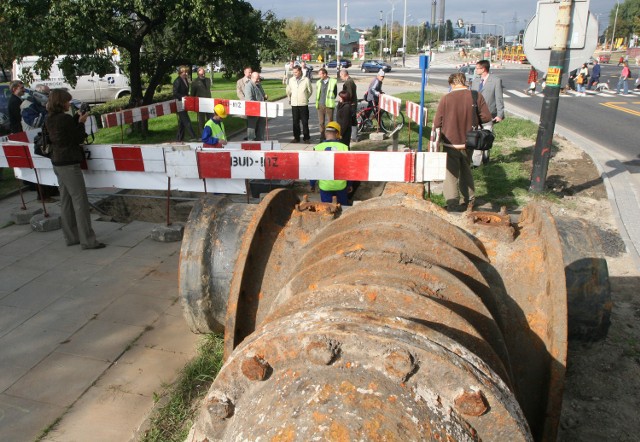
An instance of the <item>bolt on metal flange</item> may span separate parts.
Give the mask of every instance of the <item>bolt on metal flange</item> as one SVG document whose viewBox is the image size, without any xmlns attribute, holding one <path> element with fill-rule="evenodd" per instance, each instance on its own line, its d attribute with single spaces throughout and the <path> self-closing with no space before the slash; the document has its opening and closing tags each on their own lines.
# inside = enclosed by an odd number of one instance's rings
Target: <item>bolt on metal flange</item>
<svg viewBox="0 0 640 442">
<path fill-rule="evenodd" d="M 415 364 L 413 356 L 406 350 L 402 349 L 396 349 L 387 354 L 384 361 L 384 367 L 386 372 L 389 376 L 402 382 L 404 382 L 415 369 Z"/>
<path fill-rule="evenodd" d="M 262 381 L 266 379 L 269 373 L 270 365 L 260 357 L 256 355 L 252 357 L 248 357 L 242 362 L 241 367 L 242 372 L 246 378 L 252 381 Z"/>
<path fill-rule="evenodd" d="M 454 403 L 459 412 L 465 415 L 478 417 L 486 413 L 489 409 L 486 399 L 482 391 L 465 391 L 455 399 Z"/>
</svg>

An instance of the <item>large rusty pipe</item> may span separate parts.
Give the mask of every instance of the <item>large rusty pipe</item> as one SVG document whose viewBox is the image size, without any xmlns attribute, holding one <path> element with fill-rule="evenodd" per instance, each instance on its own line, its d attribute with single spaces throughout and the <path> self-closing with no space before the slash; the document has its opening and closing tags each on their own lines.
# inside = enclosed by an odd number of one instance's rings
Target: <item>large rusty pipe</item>
<svg viewBox="0 0 640 442">
<path fill-rule="evenodd" d="M 189 312 L 203 304 L 211 310 L 197 321 L 219 329 L 222 313 L 216 311 L 214 320 L 208 319 L 216 308 L 225 308 L 225 364 L 211 388 L 194 431 L 194 440 L 256 439 L 258 435 L 295 440 L 320 439 L 386 439 L 523 440 L 553 440 L 557 429 L 566 356 L 566 292 L 562 247 L 557 226 L 547 210 L 535 205 L 524 209 L 520 222 L 512 226 L 507 215 L 473 212 L 457 218 L 420 199 L 414 186 L 394 186 L 383 195 L 341 213 L 337 205 L 300 202 L 290 190 L 272 191 L 258 207 L 206 201 L 195 210 L 185 232 L 187 240 L 181 253 L 181 289 L 190 288 L 183 300 L 188 321 L 202 315 Z M 219 282 L 214 289 L 204 275 L 211 270 L 207 257 L 198 259 L 202 250 L 218 261 Z M 205 280 L 207 296 L 194 295 Z M 215 226 L 206 229 L 206 218 Z M 220 246 L 220 254 L 211 253 Z"/>
</svg>

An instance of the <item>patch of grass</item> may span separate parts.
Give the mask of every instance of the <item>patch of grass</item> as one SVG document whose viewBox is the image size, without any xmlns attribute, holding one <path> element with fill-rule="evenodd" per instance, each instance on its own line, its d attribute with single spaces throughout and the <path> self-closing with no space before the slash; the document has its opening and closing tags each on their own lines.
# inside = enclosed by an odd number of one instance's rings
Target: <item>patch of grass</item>
<svg viewBox="0 0 640 442">
<path fill-rule="evenodd" d="M 185 440 L 192 425 L 197 411 L 195 407 L 207 392 L 211 384 L 222 366 L 223 337 L 215 335 L 206 335 L 198 348 L 198 354 L 187 366 L 183 368 L 181 376 L 172 389 L 167 393 L 168 399 L 162 407 L 155 411 L 151 421 L 151 426 L 141 438 L 141 442 L 181 442 Z"/>
<path fill-rule="evenodd" d="M 0 168 L 0 175 L 2 179 L 0 181 L 0 199 L 4 198 L 13 192 L 19 189 L 22 185 L 21 180 L 16 179 L 12 168 Z"/>
</svg>

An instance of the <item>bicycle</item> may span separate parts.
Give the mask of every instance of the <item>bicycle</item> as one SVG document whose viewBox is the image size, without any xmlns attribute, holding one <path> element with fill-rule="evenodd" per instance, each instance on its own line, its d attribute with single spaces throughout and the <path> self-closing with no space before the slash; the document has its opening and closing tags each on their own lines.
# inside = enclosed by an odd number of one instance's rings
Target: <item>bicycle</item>
<svg viewBox="0 0 640 442">
<path fill-rule="evenodd" d="M 378 118 L 379 107 L 375 106 L 370 106 L 367 101 L 361 101 L 358 106 L 358 110 L 356 117 L 358 132 L 365 132 L 372 131 L 378 126 L 383 131 L 388 134 L 395 130 L 404 126 L 405 119 L 404 114 L 400 112 L 399 116 L 395 117 L 390 113 L 384 110 L 380 110 Z"/>
</svg>

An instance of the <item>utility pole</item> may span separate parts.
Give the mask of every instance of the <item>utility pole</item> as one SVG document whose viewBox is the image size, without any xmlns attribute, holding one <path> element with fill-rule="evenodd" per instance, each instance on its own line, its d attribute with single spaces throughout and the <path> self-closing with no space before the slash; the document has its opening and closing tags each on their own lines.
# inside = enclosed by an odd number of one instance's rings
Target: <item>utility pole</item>
<svg viewBox="0 0 640 442">
<path fill-rule="evenodd" d="M 393 55 L 393 50 L 392 52 L 393 44 L 393 28 L 395 5 L 395 1 L 391 1 L 392 8 L 391 13 L 391 23 L 390 40 L 390 44 L 389 48 L 390 52 L 390 60 L 392 59 Z"/>
<path fill-rule="evenodd" d="M 531 192 L 538 193 L 544 190 L 550 157 L 559 101 L 560 88 L 562 76 L 568 66 L 565 66 L 565 59 L 571 19 L 573 0 L 560 0 L 553 43 L 551 50 L 547 75 L 547 88 L 545 92 L 536 142 L 534 150 L 532 174 L 530 188 Z"/>
<path fill-rule="evenodd" d="M 610 53 L 613 51 L 615 39 L 615 32 L 617 23 L 617 19 L 619 7 L 619 2 L 620 1 L 616 0 L 617 5 L 616 10 L 612 35 L 611 45 L 610 49 Z"/>
<path fill-rule="evenodd" d="M 404 6 L 403 27 L 403 38 L 402 45 L 403 49 L 402 62 L 402 66 L 405 67 L 406 55 L 406 36 L 407 28 L 406 30 L 407 12 L 407 0 L 404 0 Z"/>
<path fill-rule="evenodd" d="M 486 46 L 486 42 L 485 23 L 485 15 L 487 11 L 485 10 L 483 10 L 481 11 L 482 15 L 482 46 L 483 48 Z"/>
<path fill-rule="evenodd" d="M 380 32 L 378 40 L 380 43 L 380 58 L 382 61 L 382 49 L 383 43 L 382 45 L 383 39 L 381 38 L 382 36 L 382 22 L 383 12 L 384 11 L 380 10 Z"/>
<path fill-rule="evenodd" d="M 336 67 L 339 73 L 341 65 L 340 61 L 341 41 L 341 0 L 337 0 L 337 31 L 336 54 L 336 58 L 337 62 Z"/>
</svg>

